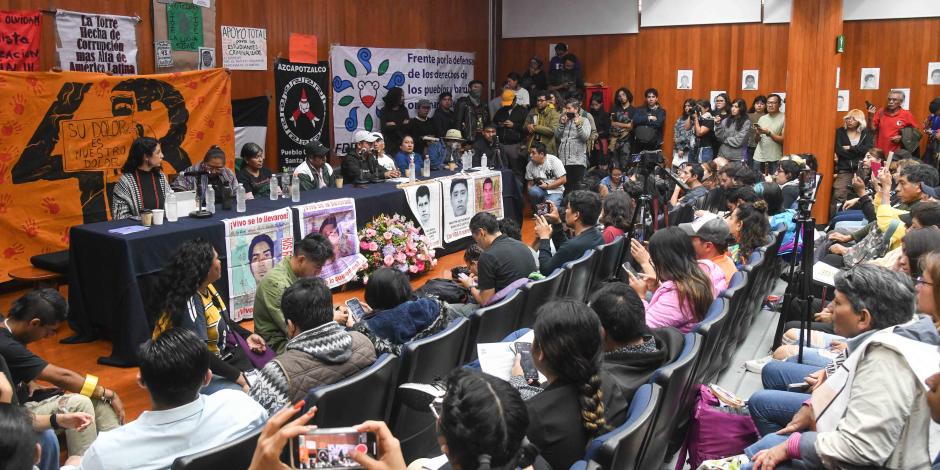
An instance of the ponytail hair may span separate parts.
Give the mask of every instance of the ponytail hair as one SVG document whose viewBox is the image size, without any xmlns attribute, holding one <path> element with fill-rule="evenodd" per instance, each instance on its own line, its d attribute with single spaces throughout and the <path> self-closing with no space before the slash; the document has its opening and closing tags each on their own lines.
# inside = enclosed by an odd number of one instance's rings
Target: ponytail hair
<svg viewBox="0 0 940 470">
<path fill-rule="evenodd" d="M 540 350 L 544 356 L 547 367 L 555 374 L 561 382 L 574 384 L 580 393 L 579 402 L 581 410 L 582 424 L 590 436 L 595 436 L 611 430 L 605 418 L 605 410 L 601 388 L 600 367 L 602 354 L 601 325 L 597 316 L 585 303 L 567 299 L 549 302 L 538 309 L 534 330 L 533 351 Z"/>
</svg>

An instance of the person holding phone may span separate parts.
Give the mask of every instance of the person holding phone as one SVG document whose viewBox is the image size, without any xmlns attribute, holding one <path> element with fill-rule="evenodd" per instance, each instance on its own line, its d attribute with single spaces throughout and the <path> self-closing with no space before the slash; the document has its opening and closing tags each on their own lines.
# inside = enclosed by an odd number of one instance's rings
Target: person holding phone
<svg viewBox="0 0 940 470">
<path fill-rule="evenodd" d="M 836 161 L 835 169 L 836 175 L 832 187 L 833 191 L 830 210 L 830 214 L 835 214 L 837 205 L 846 201 L 852 188 L 852 178 L 857 172 L 862 160 L 873 145 L 874 141 L 873 135 L 868 128 L 867 121 L 863 112 L 857 109 L 852 109 L 843 117 L 843 126 L 836 129 L 835 147 Z"/>
<path fill-rule="evenodd" d="M 868 120 L 871 124 L 871 129 L 875 132 L 874 145 L 887 153 L 893 152 L 902 147 L 901 140 L 901 129 L 908 127 L 916 127 L 917 123 L 912 113 L 901 107 L 906 98 L 905 93 L 899 90 L 893 90 L 888 93 L 887 102 L 884 108 L 880 109 L 870 104 L 867 109 L 868 115 Z"/>
<path fill-rule="evenodd" d="M 564 112 L 559 119 L 559 124 L 555 131 L 555 137 L 558 141 L 558 157 L 565 167 L 567 192 L 577 189 L 586 171 L 587 163 L 587 145 L 592 129 L 590 122 L 581 115 L 581 104 L 579 100 L 572 98 L 565 102 Z"/>
<path fill-rule="evenodd" d="M 550 200 L 556 207 L 560 207 L 567 180 L 566 168 L 560 159 L 554 155 L 549 154 L 545 145 L 540 142 L 535 142 L 531 145 L 529 153 L 530 159 L 526 166 L 525 176 L 530 202 L 534 205 Z"/>
</svg>

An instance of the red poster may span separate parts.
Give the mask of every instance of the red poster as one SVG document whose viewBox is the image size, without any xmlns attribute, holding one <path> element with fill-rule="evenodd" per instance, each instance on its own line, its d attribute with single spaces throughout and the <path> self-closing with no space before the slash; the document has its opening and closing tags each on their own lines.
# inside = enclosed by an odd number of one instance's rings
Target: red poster
<svg viewBox="0 0 940 470">
<path fill-rule="evenodd" d="M 40 21 L 41 14 L 39 10 L 22 10 L 20 11 L 0 11 L 0 69 L 8 71 L 37 71 L 39 67 Z"/>
</svg>

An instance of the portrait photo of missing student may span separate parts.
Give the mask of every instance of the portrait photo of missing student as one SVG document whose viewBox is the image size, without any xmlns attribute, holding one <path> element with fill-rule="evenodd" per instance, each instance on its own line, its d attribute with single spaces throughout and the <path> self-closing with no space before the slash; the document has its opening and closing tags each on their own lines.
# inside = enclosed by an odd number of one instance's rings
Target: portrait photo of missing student
<svg viewBox="0 0 940 470">
<path fill-rule="evenodd" d="M 837 111 L 849 111 L 849 102 L 850 90 L 839 90 L 837 98 Z"/>
<path fill-rule="evenodd" d="M 467 215 L 469 194 L 468 187 L 468 181 L 464 178 L 457 178 L 451 181 L 449 199 L 453 217 L 463 217 Z"/>
<path fill-rule="evenodd" d="M 501 205 L 502 201 L 501 194 L 502 189 L 500 186 L 501 180 L 497 177 L 486 177 L 481 179 L 479 178 L 475 180 L 475 186 L 476 212 L 486 211 L 492 213 L 498 217 L 501 217 Z"/>
<path fill-rule="evenodd" d="M 940 85 L 940 62 L 930 62 L 928 65 L 928 85 Z"/>
<path fill-rule="evenodd" d="M 861 82 L 860 88 L 867 90 L 875 90 L 880 88 L 880 68 L 862 68 L 860 78 Z"/>
<path fill-rule="evenodd" d="M 692 89 L 693 74 L 693 70 L 677 70 L 677 89 L 687 90 Z"/>
<path fill-rule="evenodd" d="M 742 73 L 742 90 L 757 90 L 759 81 L 759 70 L 744 70 Z"/>
<path fill-rule="evenodd" d="M 202 47 L 198 49 L 198 69 L 203 70 L 210 69 L 215 67 L 215 48 L 210 48 Z"/>
</svg>

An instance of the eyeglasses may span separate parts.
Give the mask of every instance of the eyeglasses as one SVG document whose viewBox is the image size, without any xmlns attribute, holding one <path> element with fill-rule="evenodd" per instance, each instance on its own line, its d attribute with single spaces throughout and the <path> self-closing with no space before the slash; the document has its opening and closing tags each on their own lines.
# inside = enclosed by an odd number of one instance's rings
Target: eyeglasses
<svg viewBox="0 0 940 470">
<path fill-rule="evenodd" d="M 916 285 L 923 285 L 932 286 L 935 285 L 931 282 L 926 281 L 922 276 L 916 279 Z"/>
</svg>

